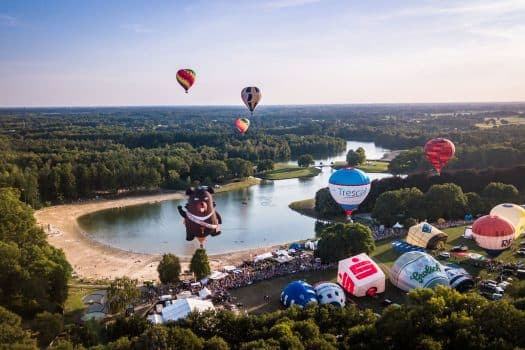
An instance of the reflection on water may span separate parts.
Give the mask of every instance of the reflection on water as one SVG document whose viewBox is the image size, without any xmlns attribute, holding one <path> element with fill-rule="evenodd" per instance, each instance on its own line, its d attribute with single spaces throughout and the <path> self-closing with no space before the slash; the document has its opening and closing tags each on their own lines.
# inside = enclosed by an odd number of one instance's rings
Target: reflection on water
<svg viewBox="0 0 525 350">
<path fill-rule="evenodd" d="M 323 168 L 319 175 L 313 178 L 264 181 L 259 185 L 237 191 L 221 193 L 214 196 L 218 211 L 224 220 L 221 226 L 222 235 L 215 237 L 208 237 L 205 247 L 211 254 L 283 243 L 306 238 L 314 237 L 314 219 L 299 214 L 287 208 L 290 202 L 314 197 L 317 190 L 327 185 L 328 179 L 333 171 L 331 168 Z M 78 219 L 82 229 L 101 242 L 123 249 L 147 253 L 157 253 L 170 252 L 183 256 L 191 256 L 199 242 L 185 242 L 185 230 L 176 205 L 184 205 L 185 201 L 170 201 L 106 210 L 88 215 Z M 372 179 L 386 177 L 390 174 L 370 174 Z M 344 160 L 346 152 L 337 157 L 333 157 L 334 161 Z"/>
</svg>

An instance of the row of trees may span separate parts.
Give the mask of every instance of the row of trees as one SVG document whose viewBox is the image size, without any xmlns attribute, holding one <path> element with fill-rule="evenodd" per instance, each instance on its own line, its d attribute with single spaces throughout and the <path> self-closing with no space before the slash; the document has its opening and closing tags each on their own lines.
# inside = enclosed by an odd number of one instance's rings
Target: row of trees
<svg viewBox="0 0 525 350">
<path fill-rule="evenodd" d="M 461 218 L 467 213 L 474 215 L 483 214 L 489 212 L 491 208 L 500 203 L 515 202 L 518 198 L 518 191 L 514 186 L 501 183 L 491 183 L 487 185 L 480 195 L 474 192 L 464 193 L 461 187 L 451 183 L 439 185 L 434 185 L 425 193 L 414 187 L 384 192 L 377 199 L 372 213 L 374 218 L 388 226 L 392 226 L 397 220 L 409 226 L 411 222 L 427 219 L 434 221 L 439 218 L 450 219 L 456 219 Z"/>
<path fill-rule="evenodd" d="M 462 294 L 447 287 L 439 286 L 434 289 L 417 289 L 408 293 L 408 302 L 401 306 L 390 306 L 384 310 L 381 317 L 376 317 L 370 309 L 359 310 L 352 303 L 342 309 L 329 305 L 310 305 L 302 310 L 296 307 L 260 315 L 236 315 L 228 311 L 212 311 L 191 314 L 185 319 L 165 325 L 151 325 L 146 320 L 134 317 L 126 319 L 121 318 L 96 332 L 88 327 L 83 331 L 69 332 L 66 338 L 51 349 L 72 349 L 74 343 L 77 349 L 90 346 L 94 349 L 161 349 L 313 349 L 446 349 L 512 349 L 525 347 L 525 338 L 522 334 L 525 323 L 525 313 L 510 302 L 506 301 L 491 302 L 475 293 Z M 16 319 L 8 325 L 13 335 L 6 344 L 16 344 L 31 340 L 17 327 Z"/>
<path fill-rule="evenodd" d="M 351 256 L 362 253 L 371 254 L 375 249 L 375 243 L 371 231 L 369 227 L 359 223 L 348 224 L 339 223 L 326 227 L 320 232 L 318 244 L 315 254 L 321 259 L 323 263 L 333 263 Z"/>
</svg>

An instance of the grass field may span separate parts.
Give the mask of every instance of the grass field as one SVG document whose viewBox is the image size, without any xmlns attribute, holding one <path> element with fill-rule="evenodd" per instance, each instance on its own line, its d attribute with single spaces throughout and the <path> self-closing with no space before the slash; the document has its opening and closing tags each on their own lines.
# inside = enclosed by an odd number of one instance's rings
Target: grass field
<svg viewBox="0 0 525 350">
<path fill-rule="evenodd" d="M 374 173 L 381 173 L 388 172 L 388 163 L 390 162 L 384 161 L 369 160 L 365 164 L 355 167 L 365 172 Z M 337 169 L 341 168 L 347 165 L 346 162 L 342 161 L 340 162 L 336 162 L 333 167 Z"/>
<path fill-rule="evenodd" d="M 302 272 L 266 281 L 256 283 L 247 287 L 237 289 L 230 291 L 235 298 L 244 305 L 239 309 L 248 311 L 250 313 L 259 313 L 275 311 L 281 308 L 279 301 L 281 290 L 290 282 L 296 280 L 304 280 L 312 284 L 322 281 L 336 281 L 337 277 L 337 271 L 334 269 L 331 270 L 310 272 Z M 406 302 L 406 293 L 395 287 L 387 280 L 385 292 L 376 298 L 367 297 L 363 298 L 350 297 L 351 300 L 359 305 L 359 307 L 370 308 L 379 314 L 384 307 L 381 303 L 383 299 L 387 298 L 398 304 Z M 394 250 L 391 243 L 395 239 L 388 239 L 376 242 L 376 249 L 370 256 L 379 264 L 386 274 L 395 261 L 401 254 Z M 486 255 L 483 250 L 479 248 L 473 240 L 462 238 L 466 226 L 461 226 L 443 230 L 449 235 L 446 246 L 446 250 L 450 250 L 454 246 L 462 244 L 467 245 L 470 252 Z M 512 248 L 501 254 L 498 258 L 505 261 L 525 260 L 525 259 L 518 259 L 514 256 L 514 252 L 518 249 L 518 244 L 514 244 Z M 481 270 L 473 266 L 465 264 L 461 265 L 476 277 L 481 271 L 483 275 L 489 276 L 485 270 Z M 263 299 L 266 294 L 271 298 L 268 302 Z M 453 256 L 449 262 L 457 262 Z"/>
<path fill-rule="evenodd" d="M 315 200 L 316 199 L 312 198 L 311 199 L 307 199 L 289 203 L 289 208 L 298 212 L 304 215 L 310 216 L 311 217 L 316 218 L 315 210 L 314 209 L 315 204 Z"/>
<path fill-rule="evenodd" d="M 69 287 L 68 296 L 65 302 L 64 307 L 64 318 L 65 324 L 74 323 L 78 321 L 83 314 L 85 307 L 84 303 L 82 302 L 82 298 L 87 295 L 97 290 L 101 290 L 100 286 L 96 286 L 90 287 L 86 285 L 81 286 L 83 287 Z"/>
<path fill-rule="evenodd" d="M 275 169 L 271 171 L 266 172 L 260 176 L 261 178 L 271 180 L 278 180 L 294 178 L 309 177 L 317 176 L 321 171 L 320 169 L 313 167 L 303 168 L 287 164 L 276 164 Z"/>
<path fill-rule="evenodd" d="M 219 193 L 222 192 L 239 190 L 245 188 L 258 184 L 260 181 L 259 179 L 252 177 L 251 177 L 237 181 L 228 183 L 223 185 L 219 188 L 215 189 L 215 193 Z"/>
<path fill-rule="evenodd" d="M 509 116 L 511 117 L 495 118 L 489 117 L 485 118 L 485 122 L 483 123 L 477 123 L 476 126 L 480 128 L 491 128 L 495 125 L 495 126 L 516 125 L 524 125 L 525 123 L 525 117 L 515 116 Z M 491 119 L 493 119 L 497 122 L 494 124 L 492 123 L 487 123 L 489 124 L 485 123 Z M 501 121 L 504 120 L 508 122 L 507 124 L 502 124 Z"/>
</svg>

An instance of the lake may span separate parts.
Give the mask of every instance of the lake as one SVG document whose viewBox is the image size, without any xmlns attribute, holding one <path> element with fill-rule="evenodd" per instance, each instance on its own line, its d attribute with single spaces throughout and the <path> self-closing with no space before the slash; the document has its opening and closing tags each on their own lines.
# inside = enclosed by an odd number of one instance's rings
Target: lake
<svg viewBox="0 0 525 350">
<path fill-rule="evenodd" d="M 264 181 L 260 184 L 241 190 L 216 194 L 214 198 L 217 205 L 216 210 L 222 215 L 221 235 L 214 237 L 209 236 L 205 246 L 209 255 L 290 242 L 314 237 L 314 219 L 300 214 L 288 208 L 290 202 L 314 197 L 317 190 L 326 186 L 333 170 L 325 167 L 319 175 L 311 178 L 270 181 Z M 125 250 L 152 254 L 170 252 L 180 256 L 191 256 L 198 245 L 197 241 L 185 242 L 185 228 L 177 209 L 178 205 L 184 205 L 186 200 L 139 205 L 105 210 L 89 214 L 78 219 L 81 229 L 94 239 L 108 245 Z M 363 142 L 347 141 L 347 149 L 365 148 L 368 159 L 380 159 L 388 150 L 376 146 L 371 142 Z M 345 160 L 346 152 L 323 159 L 316 159 L 316 165 L 320 162 L 326 163 Z M 391 176 L 387 173 L 369 173 L 371 180 Z"/>
</svg>

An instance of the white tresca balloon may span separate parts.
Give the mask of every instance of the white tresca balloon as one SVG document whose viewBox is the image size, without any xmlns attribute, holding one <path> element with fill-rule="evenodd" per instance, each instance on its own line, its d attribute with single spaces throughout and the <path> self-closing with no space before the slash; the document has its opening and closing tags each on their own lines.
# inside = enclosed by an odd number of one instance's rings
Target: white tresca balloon
<svg viewBox="0 0 525 350">
<path fill-rule="evenodd" d="M 350 216 L 353 210 L 354 210 L 362 203 L 369 193 L 371 186 L 370 179 L 367 174 L 360 170 L 352 167 L 345 167 L 334 172 L 329 179 L 329 190 L 331 195 L 334 199 L 346 212 L 347 216 Z"/>
</svg>

